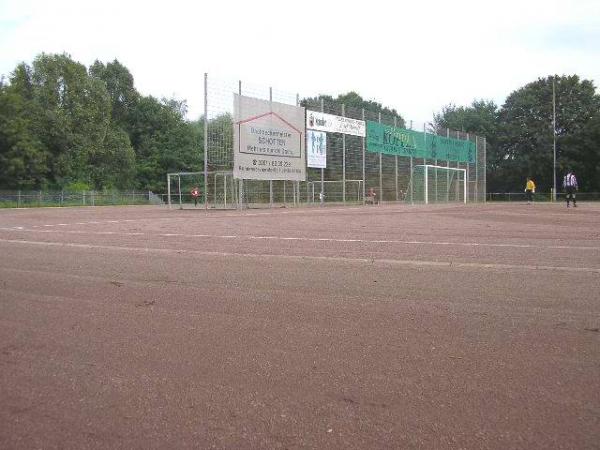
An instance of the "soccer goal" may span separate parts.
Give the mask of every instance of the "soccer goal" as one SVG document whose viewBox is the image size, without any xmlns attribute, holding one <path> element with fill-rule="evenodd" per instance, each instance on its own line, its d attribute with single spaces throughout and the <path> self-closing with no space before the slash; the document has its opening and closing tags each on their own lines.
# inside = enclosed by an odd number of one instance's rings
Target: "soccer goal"
<svg viewBox="0 0 600 450">
<path fill-rule="evenodd" d="M 422 202 L 426 204 L 444 202 L 467 202 L 467 173 L 466 169 L 432 165 L 418 165 L 413 168 L 410 197 L 413 201 Z"/>
<path fill-rule="evenodd" d="M 309 203 L 320 203 L 321 199 L 321 190 L 323 194 L 322 198 L 323 202 L 339 202 L 358 203 L 362 202 L 362 196 L 363 180 L 358 179 L 352 180 L 345 180 L 345 192 L 344 189 L 344 182 L 340 180 L 312 181 L 307 181 L 307 195 Z"/>
<path fill-rule="evenodd" d="M 208 173 L 205 184 L 204 172 L 180 172 L 167 174 L 167 190 L 168 204 L 169 208 L 176 207 L 180 209 L 201 208 L 208 208 L 227 209 L 236 208 L 238 203 L 238 192 L 237 183 L 234 182 L 232 171 L 213 171 Z M 197 194 L 192 193 L 197 188 Z"/>
</svg>

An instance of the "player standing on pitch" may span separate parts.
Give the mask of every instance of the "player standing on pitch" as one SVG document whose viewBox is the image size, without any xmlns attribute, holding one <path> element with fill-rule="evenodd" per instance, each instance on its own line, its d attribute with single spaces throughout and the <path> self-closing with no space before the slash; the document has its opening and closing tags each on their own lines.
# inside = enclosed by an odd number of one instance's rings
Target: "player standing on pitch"
<svg viewBox="0 0 600 450">
<path fill-rule="evenodd" d="M 576 195 L 575 193 L 578 189 L 578 184 L 575 175 L 571 169 L 565 176 L 563 180 L 563 187 L 565 190 L 566 195 L 567 207 L 571 206 L 570 205 L 570 200 L 574 201 L 573 202 L 573 206 L 576 207 Z"/>
<path fill-rule="evenodd" d="M 194 201 L 194 205 L 196 208 L 198 201 L 198 197 L 199 199 L 200 193 L 199 189 L 196 185 L 191 191 L 191 195 Z"/>
<path fill-rule="evenodd" d="M 536 187 L 534 181 L 529 177 L 527 177 L 527 180 L 525 190 L 527 200 L 528 204 L 532 202 L 533 200 L 533 195 L 535 192 Z"/>
</svg>

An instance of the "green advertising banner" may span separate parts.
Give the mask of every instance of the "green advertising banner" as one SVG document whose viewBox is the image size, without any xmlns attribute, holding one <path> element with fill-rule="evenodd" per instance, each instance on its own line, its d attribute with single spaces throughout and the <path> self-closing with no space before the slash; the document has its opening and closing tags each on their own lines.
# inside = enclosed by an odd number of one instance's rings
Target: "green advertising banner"
<svg viewBox="0 0 600 450">
<path fill-rule="evenodd" d="M 384 125 L 376 122 L 367 121 L 367 151 L 391 155 L 432 159 L 474 163 L 476 155 L 476 146 L 474 142 L 438 136 L 431 134 Z"/>
</svg>

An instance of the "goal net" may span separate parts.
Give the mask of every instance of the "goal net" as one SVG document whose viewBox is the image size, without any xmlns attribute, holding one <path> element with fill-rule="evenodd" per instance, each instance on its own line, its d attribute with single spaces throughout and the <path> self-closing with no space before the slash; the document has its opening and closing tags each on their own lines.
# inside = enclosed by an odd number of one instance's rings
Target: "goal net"
<svg viewBox="0 0 600 450">
<path fill-rule="evenodd" d="M 408 193 L 413 202 L 422 202 L 426 204 L 432 203 L 453 202 L 467 202 L 467 196 L 466 169 L 455 168 L 443 166 L 429 165 L 418 165 L 413 168 L 411 186 L 413 191 Z"/>
</svg>

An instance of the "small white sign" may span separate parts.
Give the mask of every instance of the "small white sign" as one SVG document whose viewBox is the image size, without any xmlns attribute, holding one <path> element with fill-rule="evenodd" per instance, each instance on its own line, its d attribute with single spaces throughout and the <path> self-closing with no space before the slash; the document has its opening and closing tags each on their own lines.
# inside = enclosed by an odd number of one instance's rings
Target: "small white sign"
<svg viewBox="0 0 600 450">
<path fill-rule="evenodd" d="M 307 121 L 306 128 L 314 130 L 336 133 L 340 133 L 364 137 L 366 136 L 366 125 L 364 121 L 360 120 L 318 112 L 308 110 L 306 115 Z"/>
<path fill-rule="evenodd" d="M 307 163 L 308 167 L 317 168 L 326 168 L 326 133 L 321 131 L 307 130 Z"/>
</svg>

